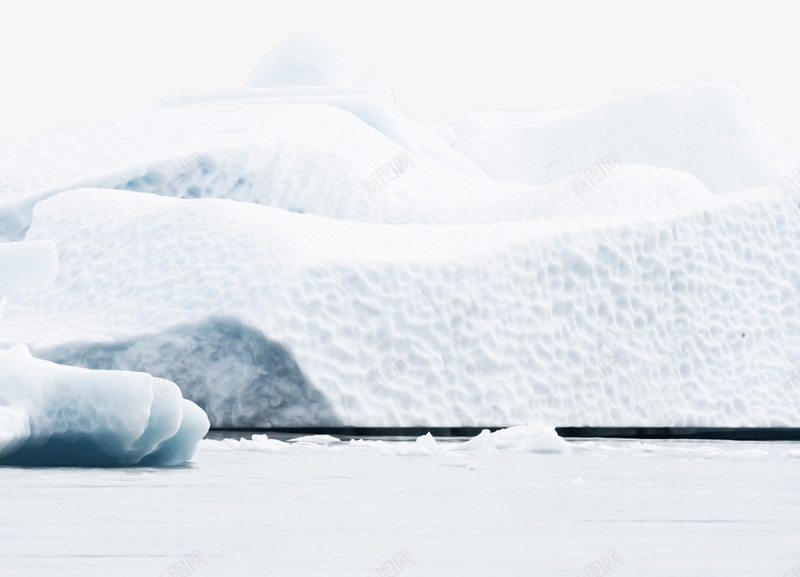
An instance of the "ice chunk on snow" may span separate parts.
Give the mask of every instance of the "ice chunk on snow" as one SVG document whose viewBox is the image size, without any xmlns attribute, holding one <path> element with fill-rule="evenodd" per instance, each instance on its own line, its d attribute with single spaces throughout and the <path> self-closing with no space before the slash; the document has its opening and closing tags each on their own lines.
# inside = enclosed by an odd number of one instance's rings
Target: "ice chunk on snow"
<svg viewBox="0 0 800 577">
<path fill-rule="evenodd" d="M 25 465 L 120 466 L 143 464 L 152 465 L 172 465 L 181 463 L 191 458 L 197 444 L 209 429 L 208 417 L 195 404 L 183 399 L 176 384 L 141 373 L 114 371 L 95 371 L 59 365 L 31 357 L 22 350 L 0 350 L 0 464 Z"/>
<path fill-rule="evenodd" d="M 471 451 L 488 448 L 499 450 L 512 450 L 542 453 L 569 453 L 570 449 L 566 441 L 557 434 L 554 426 L 534 425 L 518 426 L 491 432 L 487 428 L 477 436 L 464 443 L 453 448 L 453 450 L 464 451 Z"/>
<path fill-rule="evenodd" d="M 174 383 L 142 373 L 97 371 L 62 366 L 33 358 L 25 345 L 18 345 L 9 350 L 0 350 L 0 464 L 43 465 L 130 465 L 137 464 L 168 465 L 180 463 L 190 458 L 196 445 L 209 429 L 208 417 L 195 404 L 185 400 Z M 0 295 L 26 287 L 53 282 L 57 275 L 57 253 L 53 242 L 42 240 L 0 245 Z"/>
<path fill-rule="evenodd" d="M 337 444 L 341 442 L 338 438 L 328 435 L 311 435 L 309 436 L 304 436 L 291 439 L 289 442 L 296 444 L 307 445 L 324 446 Z"/>
<path fill-rule="evenodd" d="M 288 443 L 270 439 L 265 435 L 254 435 L 251 440 L 241 439 L 237 441 L 228 438 L 218 441 L 205 440 L 202 445 L 203 449 L 216 450 L 227 450 L 232 449 L 262 451 L 282 451 L 287 449 L 296 450 L 313 447 L 372 449 L 387 455 L 416 456 L 427 457 L 437 455 L 443 455 L 459 459 L 449 464 L 471 468 L 483 468 L 483 465 L 463 460 L 461 453 L 478 453 L 488 451 L 515 451 L 539 453 L 571 453 L 569 444 L 556 433 L 555 427 L 536 424 L 513 427 L 492 432 L 485 430 L 467 441 L 450 441 L 439 443 L 430 432 L 411 441 L 386 442 L 382 440 L 364 439 L 353 439 L 344 445 L 339 439 L 325 435 L 318 435 L 290 439 Z"/>
</svg>

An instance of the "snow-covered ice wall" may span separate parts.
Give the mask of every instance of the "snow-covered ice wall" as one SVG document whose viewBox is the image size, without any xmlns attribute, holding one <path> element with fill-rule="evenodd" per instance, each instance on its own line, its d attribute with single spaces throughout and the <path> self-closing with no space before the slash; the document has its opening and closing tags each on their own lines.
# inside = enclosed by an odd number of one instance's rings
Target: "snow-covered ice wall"
<svg viewBox="0 0 800 577">
<path fill-rule="evenodd" d="M 533 422 L 580 426 L 800 426 L 794 371 L 800 362 L 798 206 L 778 185 L 800 164 L 800 156 L 761 124 L 734 85 L 707 83 L 661 87 L 572 110 L 531 114 L 479 112 L 451 121 L 419 123 L 397 111 L 388 85 L 377 75 L 360 73 L 318 40 L 298 34 L 264 58 L 246 88 L 173 96 L 152 112 L 85 124 L 0 147 L 0 232 L 8 238 L 52 239 L 59 248 L 60 273 L 54 284 L 13 294 L 0 333 L 0 343 L 25 343 L 36 356 L 81 367 L 143 371 L 172 380 L 207 412 L 214 426 L 407 426 L 512 425 Z"/>
</svg>

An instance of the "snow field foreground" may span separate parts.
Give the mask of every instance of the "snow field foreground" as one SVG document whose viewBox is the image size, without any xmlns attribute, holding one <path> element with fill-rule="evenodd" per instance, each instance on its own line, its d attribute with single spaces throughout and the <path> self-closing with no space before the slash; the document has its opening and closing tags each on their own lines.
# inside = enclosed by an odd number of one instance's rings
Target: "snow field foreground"
<svg viewBox="0 0 800 577">
<path fill-rule="evenodd" d="M 304 438 L 287 443 L 258 436 L 252 441 L 202 441 L 190 467 L 159 469 L 70 469 L 0 468 L 0 497 L 3 503 L 0 549 L 4 577 L 37 575 L 142 577 L 187 573 L 201 577 L 252 575 L 362 577 L 395 571 L 402 577 L 510 577 L 596 575 L 605 570 L 608 576 L 693 577 L 700 575 L 787 576 L 800 562 L 795 541 L 800 504 L 796 496 L 798 443 L 663 441 L 568 441 L 569 453 L 480 448 L 464 451 L 462 441 L 436 440 L 437 452 L 410 443 L 344 442 Z"/>
<path fill-rule="evenodd" d="M 53 284 L 11 296 L 6 321 L 0 328 L 0 342 L 25 342 L 37 356 L 70 365 L 145 371 L 177 382 L 186 397 L 203 407 L 216 427 L 325 426 L 505 426 L 533 422 L 580 426 L 800 426 L 798 399 L 778 383 L 799 359 L 797 247 L 800 223 L 790 199 L 750 192 L 707 197 L 667 208 L 653 217 L 581 218 L 464 226 L 387 226 L 336 220 L 224 200 L 181 200 L 121 191 L 79 190 L 60 194 L 38 204 L 27 238 L 48 237 L 61 247 L 59 279 Z"/>
</svg>

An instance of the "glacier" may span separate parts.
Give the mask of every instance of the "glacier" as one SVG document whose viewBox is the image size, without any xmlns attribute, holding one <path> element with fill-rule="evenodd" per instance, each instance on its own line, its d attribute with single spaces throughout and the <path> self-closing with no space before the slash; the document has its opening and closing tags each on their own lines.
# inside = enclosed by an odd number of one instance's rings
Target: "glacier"
<svg viewBox="0 0 800 577">
<path fill-rule="evenodd" d="M 534 112 L 477 111 L 449 121 L 415 121 L 396 108 L 389 84 L 377 74 L 361 73 L 317 38 L 297 33 L 265 57 L 245 87 L 175 95 L 148 112 L 90 122 L 0 146 L 0 239 L 55 243 L 60 268 L 56 281 L 9 294 L 0 336 L 2 346 L 25 345 L 38 360 L 92 370 L 141 372 L 176 383 L 185 398 L 205 410 L 213 427 L 380 426 L 508 426 L 544 423 L 566 426 L 800 426 L 794 378 L 800 357 L 797 199 L 778 184 L 800 165 L 800 155 L 762 124 L 734 84 L 700 83 L 658 87 L 567 110 Z"/>
</svg>

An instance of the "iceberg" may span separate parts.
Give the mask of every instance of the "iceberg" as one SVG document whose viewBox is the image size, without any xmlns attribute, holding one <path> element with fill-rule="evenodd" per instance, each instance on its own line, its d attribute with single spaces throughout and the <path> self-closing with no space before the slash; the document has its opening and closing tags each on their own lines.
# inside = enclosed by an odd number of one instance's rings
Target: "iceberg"
<svg viewBox="0 0 800 577">
<path fill-rule="evenodd" d="M 142 372 L 173 382 L 206 413 L 213 427 L 410 426 L 507 426 L 544 422 L 562 426 L 800 426 L 800 401 L 793 386 L 800 360 L 797 201 L 778 184 L 800 164 L 800 155 L 762 125 L 734 85 L 701 83 L 662 87 L 609 99 L 574 110 L 515 113 L 480 111 L 447 121 L 417 122 L 396 109 L 389 85 L 378 75 L 361 73 L 317 39 L 297 34 L 266 56 L 244 88 L 175 95 L 147 113 L 91 122 L 0 147 L 0 235 L 29 242 L 52 240 L 58 248 L 60 268 L 56 282 L 14 292 L 0 330 L 0 345 L 24 344 L 40 359 L 86 369 Z"/>
</svg>

